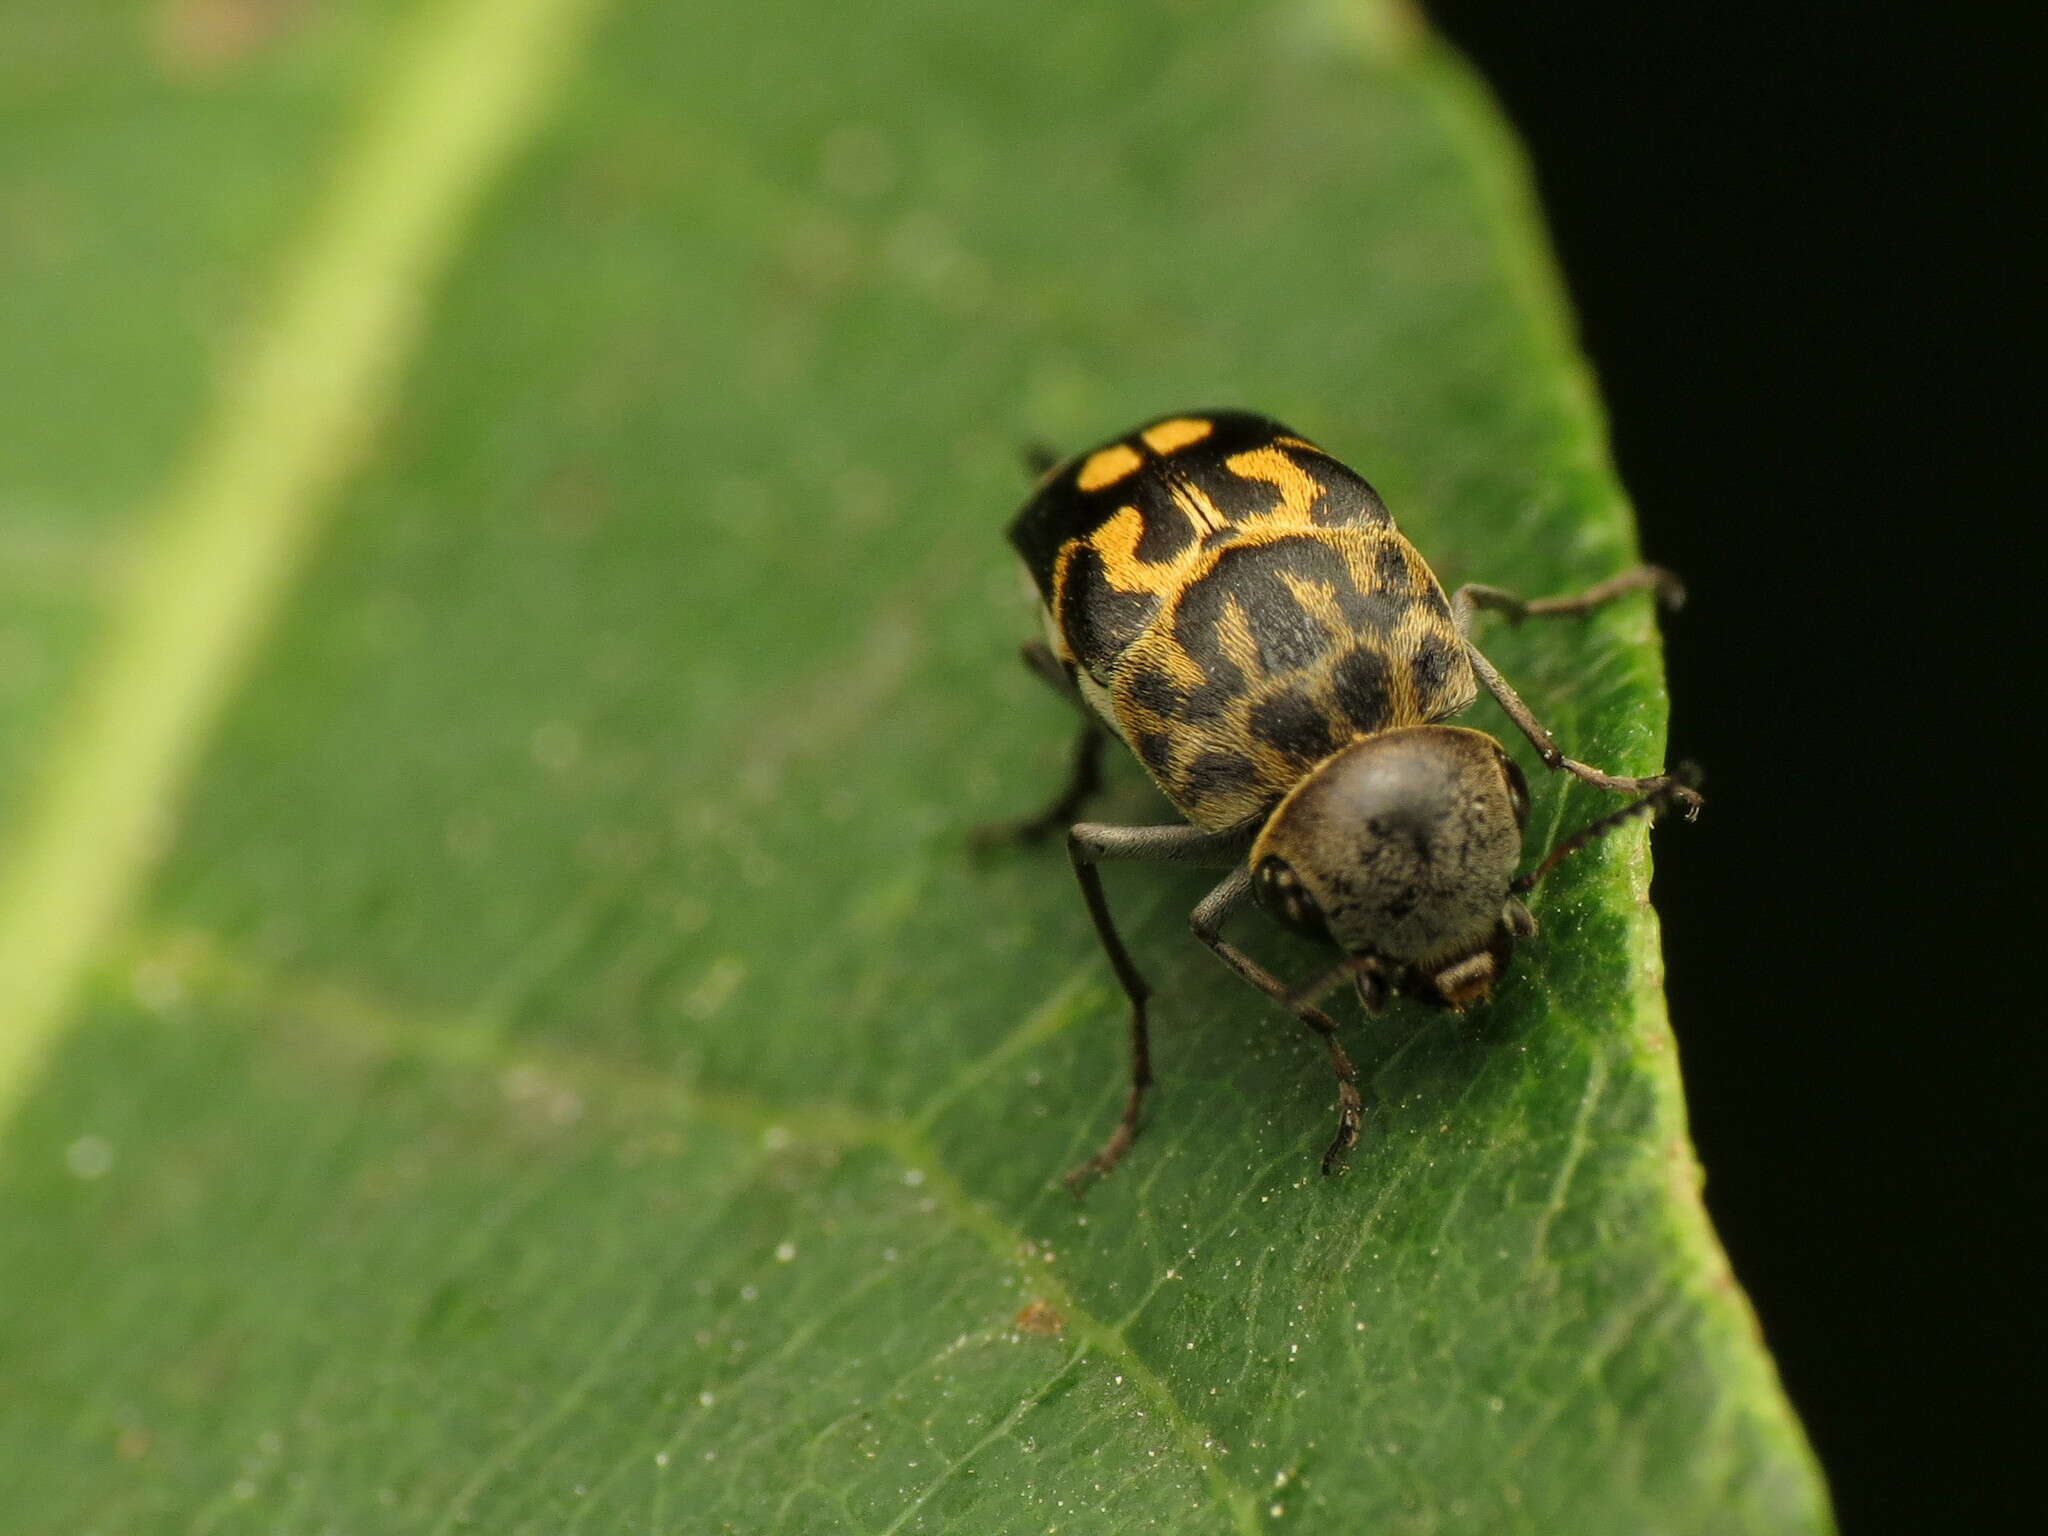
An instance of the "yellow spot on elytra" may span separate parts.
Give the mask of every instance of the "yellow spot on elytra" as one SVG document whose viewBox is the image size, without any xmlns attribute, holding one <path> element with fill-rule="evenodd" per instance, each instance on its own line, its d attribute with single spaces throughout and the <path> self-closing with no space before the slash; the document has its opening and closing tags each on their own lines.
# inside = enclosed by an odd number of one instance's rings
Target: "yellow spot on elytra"
<svg viewBox="0 0 2048 1536">
<path fill-rule="evenodd" d="M 1142 439 L 1153 452 L 1162 456 L 1171 454 L 1209 436 L 1213 430 L 1213 424 L 1209 420 L 1198 418 L 1175 417 L 1154 424 L 1143 431 Z"/>
<path fill-rule="evenodd" d="M 1263 676 L 1266 670 L 1261 658 L 1258 644 L 1250 625 L 1249 619 L 1237 597 L 1233 594 L 1228 599 L 1216 625 L 1216 634 L 1225 657 L 1244 674 L 1251 677 Z"/>
<path fill-rule="evenodd" d="M 1083 492 L 1092 492 L 1116 483 L 1137 470 L 1142 462 L 1141 454 L 1127 444 L 1119 443 L 1093 453 L 1082 465 L 1077 477 L 1077 485 Z"/>
<path fill-rule="evenodd" d="M 1322 493 L 1321 484 L 1287 452 L 1268 446 L 1235 455 L 1225 461 L 1226 469 L 1243 478 L 1263 481 L 1277 487 L 1282 503 L 1275 512 L 1290 520 L 1307 522 L 1311 509 Z"/>
<path fill-rule="evenodd" d="M 1326 582 L 1301 578 L 1291 573 L 1281 572 L 1281 578 L 1297 605 L 1331 636 L 1343 636 L 1350 628 L 1332 586 Z"/>
<path fill-rule="evenodd" d="M 1128 506 L 1120 509 L 1090 535 L 1088 541 L 1100 557 L 1105 575 L 1112 586 L 1127 592 L 1152 591 L 1164 592 L 1170 589 L 1171 567 L 1150 566 L 1139 560 L 1136 550 L 1145 530 L 1144 517 L 1137 507 Z"/>
</svg>

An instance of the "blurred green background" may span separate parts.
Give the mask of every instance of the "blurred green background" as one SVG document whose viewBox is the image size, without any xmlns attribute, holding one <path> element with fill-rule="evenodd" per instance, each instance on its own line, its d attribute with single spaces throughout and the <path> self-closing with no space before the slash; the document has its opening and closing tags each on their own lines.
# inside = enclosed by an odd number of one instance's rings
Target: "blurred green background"
<svg viewBox="0 0 2048 1536">
<path fill-rule="evenodd" d="M 1329 1096 L 1317 1056 L 1185 940 L 1186 878 L 1117 881 L 1160 1001 L 1161 1092 L 1132 1163 L 1081 1206 L 1052 1177 L 1100 1137 L 1118 1101 L 1120 1008 L 1057 857 L 967 858 L 966 829 L 1034 802 L 1060 763 L 1066 721 L 1012 658 L 1031 621 L 1001 540 L 1027 439 L 1080 445 L 1166 409 L 1244 402 L 1307 430 L 1367 472 L 1445 578 L 1559 590 L 1632 559 L 1632 535 L 1511 148 L 1461 67 L 1398 5 L 700 7 L 577 0 L 356 4 L 188 0 L 0 11 L 0 422 L 0 1104 L 6 1104 L 0 1450 L 23 1530 L 1047 1530 L 1819 1530 L 1825 1497 L 1698 1204 L 1659 987 L 1642 836 L 1617 839 L 1545 890 L 1545 933 L 1488 1013 L 1464 1025 L 1402 1009 L 1355 1044 L 1384 1108 L 1349 1176 L 1313 1178 Z M 1501 635 L 1495 654 L 1577 756 L 1642 772 L 1662 757 L 1663 702 L 1652 619 L 1638 604 L 1578 626 Z M 1549 784 L 1533 825 L 1554 831 L 1593 804 Z M 1110 814 L 1158 813 L 1129 771 Z M 1265 931 L 1249 943 L 1300 969 L 1308 953 Z"/>
</svg>

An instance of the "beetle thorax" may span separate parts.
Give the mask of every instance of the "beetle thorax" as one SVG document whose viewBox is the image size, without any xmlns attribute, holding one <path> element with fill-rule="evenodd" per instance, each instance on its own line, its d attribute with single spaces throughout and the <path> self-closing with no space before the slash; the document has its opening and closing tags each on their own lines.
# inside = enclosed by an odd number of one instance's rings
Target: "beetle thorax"
<svg viewBox="0 0 2048 1536">
<path fill-rule="evenodd" d="M 1353 742 L 1318 765 L 1276 809 L 1253 846 L 1251 861 L 1259 901 L 1283 921 L 1331 941 L 1347 952 L 1429 972 L 1487 948 L 1495 939 L 1519 854 L 1526 801 L 1519 774 L 1490 736 L 1461 727 L 1425 726 L 1379 734 Z"/>
</svg>

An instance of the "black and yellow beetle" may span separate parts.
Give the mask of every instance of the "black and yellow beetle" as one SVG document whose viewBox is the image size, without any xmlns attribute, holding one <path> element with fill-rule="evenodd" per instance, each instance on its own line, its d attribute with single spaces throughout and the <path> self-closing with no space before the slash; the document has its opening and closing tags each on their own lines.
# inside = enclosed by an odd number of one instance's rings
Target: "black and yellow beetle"
<svg viewBox="0 0 2048 1536">
<path fill-rule="evenodd" d="M 1519 899 L 1560 858 L 1632 816 L 1700 800 L 1687 775 L 1618 777 L 1567 757 L 1469 636 L 1481 608 L 1521 617 L 1580 613 L 1628 592 L 1651 588 L 1675 606 L 1682 593 L 1669 573 L 1639 565 L 1572 597 L 1527 601 L 1490 586 L 1462 585 L 1450 599 L 1368 482 L 1314 444 L 1271 419 L 1235 410 L 1168 415 L 1086 453 L 1049 465 L 1009 532 L 1043 601 L 1047 640 L 1025 646 L 1026 663 L 1083 708 L 1069 783 L 1044 813 L 1004 830 L 1027 840 L 1066 824 L 1097 786 L 1105 727 L 1131 749 L 1187 823 L 1143 828 L 1080 822 L 1067 830 L 1069 853 L 1101 942 L 1131 1003 L 1131 1086 L 1115 1133 L 1069 1182 L 1109 1171 L 1130 1147 L 1151 1076 L 1145 983 L 1116 932 L 1096 866 L 1110 860 L 1158 860 L 1230 868 L 1190 917 L 1195 935 L 1246 981 L 1300 1017 L 1324 1039 L 1339 1084 L 1340 1122 L 1322 1168 L 1338 1168 L 1360 1133 L 1361 1101 L 1355 1070 L 1317 996 L 1349 977 L 1370 1012 L 1395 992 L 1457 1010 L 1485 996 L 1534 922 Z M 1525 776 L 1491 735 L 1442 723 L 1474 702 L 1483 683 L 1547 764 L 1633 801 L 1560 842 L 1527 874 L 1516 876 L 1529 804 Z M 1249 896 L 1279 921 L 1342 950 L 1345 959 L 1316 984 L 1297 993 L 1221 935 L 1223 920 Z"/>
</svg>

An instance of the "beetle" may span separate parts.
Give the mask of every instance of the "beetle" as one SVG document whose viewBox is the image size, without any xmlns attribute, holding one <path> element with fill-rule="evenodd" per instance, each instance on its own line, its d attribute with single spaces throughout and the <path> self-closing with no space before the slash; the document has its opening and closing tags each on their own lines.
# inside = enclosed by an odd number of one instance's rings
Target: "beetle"
<svg viewBox="0 0 2048 1536">
<path fill-rule="evenodd" d="M 1522 618 L 1581 614 L 1633 591 L 1651 591 L 1675 608 L 1684 594 L 1670 572 L 1639 564 L 1572 596 L 1527 600 L 1495 587 L 1467 583 L 1449 596 L 1367 481 L 1313 442 L 1270 418 L 1237 409 L 1169 414 L 1069 459 L 1038 456 L 1039 481 L 1008 531 L 1042 603 L 1045 638 L 1023 647 L 1026 664 L 1081 708 L 1066 786 L 1040 814 L 999 830 L 1026 842 L 1066 825 L 1067 851 L 1103 949 L 1130 1003 L 1130 1081 L 1120 1121 L 1101 1149 L 1067 1176 L 1073 1188 L 1112 1169 L 1131 1146 L 1152 1076 L 1146 982 L 1123 945 L 1106 900 L 1098 866 L 1111 861 L 1170 861 L 1229 870 L 1189 916 L 1194 935 L 1242 979 L 1298 1017 L 1322 1038 L 1337 1082 L 1340 1120 L 1321 1167 L 1336 1172 L 1358 1140 L 1363 1109 L 1356 1070 L 1316 998 L 1348 978 L 1370 1014 L 1396 993 L 1459 1012 L 1486 997 L 1535 923 L 1521 899 L 1560 859 L 1633 817 L 1702 803 L 1689 768 L 1645 778 L 1614 775 L 1568 756 L 1471 638 L 1480 611 Z M 1516 876 L 1530 805 L 1525 775 L 1493 736 L 1446 722 L 1473 703 L 1483 685 L 1550 768 L 1632 800 L 1562 840 L 1528 873 Z M 1281 923 L 1342 952 L 1340 963 L 1297 992 L 1223 935 L 1223 922 L 1249 899 Z M 1072 821 L 1099 784 L 1102 746 L 1118 737 L 1186 821 L 1161 827 Z"/>
</svg>

